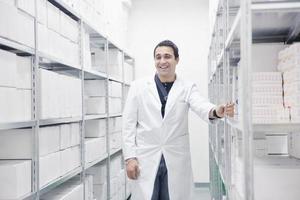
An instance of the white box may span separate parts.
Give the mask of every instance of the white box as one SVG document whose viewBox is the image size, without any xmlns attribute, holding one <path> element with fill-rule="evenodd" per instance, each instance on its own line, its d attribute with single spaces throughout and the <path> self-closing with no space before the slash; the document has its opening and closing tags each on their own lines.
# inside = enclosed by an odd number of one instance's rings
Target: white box
<svg viewBox="0 0 300 200">
<path fill-rule="evenodd" d="M 86 175 L 85 178 L 85 200 L 94 200 L 93 193 L 93 176 L 89 175 Z"/>
<path fill-rule="evenodd" d="M 29 160 L 1 160 L 0 163 L 0 199 L 16 199 L 21 197 L 31 192 L 31 161 Z"/>
<path fill-rule="evenodd" d="M 74 42 L 77 43 L 78 43 L 79 39 L 79 27 L 78 22 L 77 22 L 64 13 L 60 11 L 61 23 L 61 31 L 62 35 Z"/>
<path fill-rule="evenodd" d="M 33 136 L 32 129 L 12 129 L 10 130 L 6 130 L 0 131 L 0 159 L 31 159 L 32 157 L 33 140 Z"/>
<path fill-rule="evenodd" d="M 105 183 L 103 184 L 95 184 L 93 185 L 94 193 L 94 198 L 96 198 L 98 200 L 103 200 L 107 199 L 107 184 Z"/>
<path fill-rule="evenodd" d="M 47 22 L 48 28 L 58 33 L 60 33 L 61 28 L 60 25 L 60 10 L 52 4 L 51 3 L 47 1 Z"/>
<path fill-rule="evenodd" d="M 59 126 L 60 130 L 60 148 L 61 150 L 64 149 L 71 147 L 72 134 L 71 133 L 71 125 L 69 124 L 64 124 Z"/>
<path fill-rule="evenodd" d="M 79 146 L 75 146 L 61 151 L 61 171 L 60 175 L 64 175 L 76 168 L 80 166 L 80 150 Z"/>
<path fill-rule="evenodd" d="M 122 84 L 117 82 L 111 81 L 109 83 L 109 96 L 112 97 L 117 97 L 121 98 L 122 96 Z"/>
<path fill-rule="evenodd" d="M 114 97 L 109 97 L 109 113 L 112 114 L 118 114 L 122 112 L 122 98 Z"/>
<path fill-rule="evenodd" d="M 31 16 L 27 14 L 20 11 L 19 10 L 17 17 L 17 31 L 16 29 L 14 30 L 18 32 L 17 33 L 17 41 L 28 46 L 32 48 L 34 48 L 35 44 L 34 35 L 35 37 L 34 30 L 34 18 Z"/>
<path fill-rule="evenodd" d="M 37 16 L 38 22 L 42 24 L 47 26 L 47 0 L 37 0 Z"/>
<path fill-rule="evenodd" d="M 102 137 L 98 138 L 91 138 L 85 139 L 85 162 L 88 163 L 93 161 L 99 158 L 105 154 L 106 152 L 106 137 Z"/>
<path fill-rule="evenodd" d="M 92 64 L 92 68 L 98 71 L 105 72 L 106 72 L 105 66 L 106 56 L 105 51 L 99 48 L 91 48 L 91 56 Z"/>
<path fill-rule="evenodd" d="M 96 184 L 101 185 L 99 184 L 104 184 L 106 182 L 107 176 L 107 166 L 104 164 L 98 164 L 96 165 L 95 165 L 91 167 L 86 170 L 86 174 L 93 176 L 93 183 Z"/>
<path fill-rule="evenodd" d="M 90 97 L 85 99 L 86 103 L 86 114 L 102 114 L 106 113 L 105 104 L 105 97 Z"/>
<path fill-rule="evenodd" d="M 41 127 L 39 130 L 39 152 L 40 156 L 42 156 L 55 152 L 59 151 L 60 143 L 60 135 L 59 126 L 48 126 L 46 127 Z"/>
<path fill-rule="evenodd" d="M 39 165 L 40 163 L 39 170 L 39 184 L 40 188 L 46 185 L 52 181 L 56 179 L 60 176 L 61 168 L 60 170 L 61 164 L 61 152 L 54 152 L 56 153 L 49 154 L 40 158 L 40 160 Z"/>
<path fill-rule="evenodd" d="M 14 2 L 12 4 L 8 4 L 3 2 L 0 2 L 0 25 L 1 23 L 0 30 L 0 35 L 7 38 L 14 40 L 17 40 L 17 33 L 16 29 L 17 25 L 18 11 L 16 7 L 12 5 Z M 8 19 L 10 20 L 7 20 Z"/>
<path fill-rule="evenodd" d="M 287 157 L 279 157 L 277 158 L 267 158 L 269 159 L 264 158 L 261 164 L 254 165 L 254 187 L 255 195 L 254 200 L 281 200 L 285 199 L 292 200 L 298 200 L 300 193 L 299 189 L 300 179 L 300 165 L 299 161 L 295 159 L 291 159 Z"/>
<path fill-rule="evenodd" d="M 12 105 L 16 105 L 17 91 L 15 88 L 1 87 L 0 88 L 0 111 L 1 109 L 0 116 L 0 122 L 10 122 L 17 121 L 17 107 L 15 106 L 9 106 Z"/>
<path fill-rule="evenodd" d="M 84 194 L 83 188 L 83 184 L 81 183 L 75 183 L 71 182 L 72 179 L 59 186 L 55 188 L 48 193 L 47 193 L 39 198 L 42 200 L 83 200 L 84 198 L 83 194 Z"/>
<path fill-rule="evenodd" d="M 106 132 L 106 119 L 100 119 L 96 120 L 89 120 L 85 121 L 85 137 L 100 137 L 105 136 Z"/>
<path fill-rule="evenodd" d="M 38 39 L 38 50 L 44 53 L 49 54 L 49 46 L 48 42 L 49 38 L 48 33 L 48 29 L 46 25 L 39 23 L 37 23 Z"/>
<path fill-rule="evenodd" d="M 95 97 L 99 97 L 106 96 L 106 89 L 105 84 L 106 86 L 105 80 L 85 80 L 84 85 L 84 92 L 86 96 Z"/>
<path fill-rule="evenodd" d="M 119 132 L 122 130 L 122 117 L 112 117 L 114 118 L 110 118 L 109 121 L 109 129 L 110 133 Z"/>
<path fill-rule="evenodd" d="M 80 132 L 80 127 L 79 123 L 73 123 L 69 124 L 71 125 L 71 146 L 75 146 L 80 144 L 80 139 L 81 135 Z"/>
<path fill-rule="evenodd" d="M 16 56 L 16 75 L 17 73 L 16 87 L 20 89 L 30 89 L 32 88 L 31 84 L 32 66 L 32 58 L 30 57 L 26 57 Z"/>
<path fill-rule="evenodd" d="M 267 146 L 267 150 L 269 155 L 274 155 L 283 154 L 287 155 L 288 153 L 288 136 L 286 135 L 271 135 L 273 136 L 266 135 Z"/>
<path fill-rule="evenodd" d="M 31 98 L 32 92 L 31 90 L 23 89 L 17 89 L 15 90 L 16 94 L 15 99 L 10 99 L 10 102 L 14 102 L 13 105 L 15 105 L 11 111 L 11 113 L 14 113 L 14 121 L 26 121 L 31 120 Z"/>
<path fill-rule="evenodd" d="M 34 1 L 22 0 L 17 0 L 17 7 L 22 10 L 31 15 L 31 16 L 35 16 L 35 3 Z"/>
<path fill-rule="evenodd" d="M 16 87 L 16 77 L 17 79 L 16 72 L 17 65 L 16 59 L 16 55 L 13 53 L 7 52 L 9 51 L 0 50 L 0 67 L 1 65 L 0 72 L 0 86 L 12 87 Z"/>
</svg>

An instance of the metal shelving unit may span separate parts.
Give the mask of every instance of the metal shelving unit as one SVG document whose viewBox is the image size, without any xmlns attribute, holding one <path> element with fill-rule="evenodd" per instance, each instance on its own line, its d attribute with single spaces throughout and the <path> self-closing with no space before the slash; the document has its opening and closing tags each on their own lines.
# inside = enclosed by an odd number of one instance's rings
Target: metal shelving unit
<svg viewBox="0 0 300 200">
<path fill-rule="evenodd" d="M 33 136 L 32 171 L 32 192 L 18 199 L 34 200 L 38 200 L 40 196 L 50 191 L 61 184 L 79 174 L 83 183 L 85 178 L 85 170 L 97 164 L 102 162 L 106 165 L 108 170 L 107 179 L 107 199 L 111 199 L 110 192 L 110 158 L 118 155 L 122 155 L 122 150 L 121 148 L 110 151 L 109 144 L 109 120 L 114 117 L 121 117 L 123 113 L 109 114 L 108 81 L 114 81 L 122 84 L 122 109 L 125 101 L 124 92 L 124 88 L 131 85 L 128 83 L 124 83 L 124 60 L 129 63 L 133 67 L 132 76 L 134 79 L 134 59 L 122 49 L 113 43 L 102 31 L 97 29 L 82 16 L 60 0 L 48 0 L 48 1 L 77 22 L 80 35 L 78 43 L 81 52 L 79 65 L 75 65 L 64 60 L 39 51 L 38 48 L 38 35 L 37 30 L 38 20 L 34 16 L 35 28 L 35 48 L 31 48 L 18 42 L 0 36 L 0 49 L 6 50 L 22 56 L 30 56 L 33 58 L 32 67 L 32 105 L 31 109 L 32 113 L 32 120 L 28 121 L 18 122 L 0 123 L 0 130 L 16 129 L 23 128 L 32 128 Z M 81 161 L 81 165 L 64 175 L 52 181 L 45 186 L 39 188 L 39 130 L 42 126 L 74 123 L 79 121 L 81 138 L 80 141 Z M 42 69 L 50 70 L 63 75 L 76 77 L 81 80 L 82 94 L 82 103 L 83 101 L 81 116 L 75 117 L 58 118 L 50 119 L 41 119 L 39 111 L 41 105 L 40 70 Z M 92 45 L 98 47 L 102 44 L 106 53 L 106 72 L 108 72 L 108 51 L 112 48 L 118 49 L 122 53 L 123 59 L 121 69 L 122 75 L 120 79 L 114 77 L 107 73 L 102 72 L 90 69 L 85 69 L 83 62 L 82 32 L 84 28 L 89 30 Z M 84 147 L 85 134 L 84 132 L 85 120 L 106 119 L 106 143 L 107 148 L 106 153 L 99 158 L 89 163 L 85 163 L 84 153 L 85 145 Z M 106 80 L 106 113 L 97 115 L 84 115 L 84 80 Z M 37 13 L 37 0 L 35 0 L 35 13 Z"/>
<path fill-rule="evenodd" d="M 208 86 L 209 90 L 209 97 L 212 102 L 216 104 L 225 103 L 233 100 L 232 96 L 234 92 L 233 84 L 234 80 L 233 71 L 240 69 L 238 80 L 241 84 L 237 105 L 239 117 L 232 119 L 226 118 L 216 125 L 210 125 L 209 130 L 210 169 L 211 193 L 212 199 L 217 200 L 262 200 L 256 199 L 255 180 L 255 175 L 256 155 L 253 153 L 254 149 L 254 139 L 257 134 L 276 134 L 296 132 L 300 131 L 300 123 L 276 123 L 266 124 L 252 123 L 252 74 L 255 70 L 253 69 L 252 60 L 253 45 L 277 43 L 290 44 L 300 40 L 300 2 L 293 0 L 280 1 L 274 0 L 269 1 L 259 0 L 219 0 L 218 10 L 214 26 L 208 58 L 209 64 L 208 72 L 209 82 Z M 237 173 L 239 173 L 240 184 L 235 183 Z M 236 159 L 238 159 L 239 164 L 236 164 Z"/>
</svg>

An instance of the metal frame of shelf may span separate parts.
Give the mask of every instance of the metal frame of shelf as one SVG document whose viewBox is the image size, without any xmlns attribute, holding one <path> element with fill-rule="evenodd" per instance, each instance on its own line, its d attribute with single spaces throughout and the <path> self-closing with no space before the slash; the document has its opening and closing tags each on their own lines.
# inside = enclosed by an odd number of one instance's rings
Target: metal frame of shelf
<svg viewBox="0 0 300 200">
<path fill-rule="evenodd" d="M 31 112 L 32 120 L 27 121 L 0 123 L 0 130 L 4 130 L 22 128 L 31 128 L 33 133 L 32 174 L 32 192 L 18 199 L 35 200 L 39 200 L 41 195 L 45 194 L 66 181 L 79 174 L 83 183 L 85 178 L 85 170 L 94 165 L 101 162 L 106 162 L 107 170 L 107 199 L 110 200 L 110 158 L 122 153 L 122 148 L 118 149 L 110 150 L 109 129 L 109 120 L 113 117 L 121 117 L 123 113 L 109 114 L 109 108 L 108 85 L 109 81 L 114 81 L 122 84 L 122 110 L 125 102 L 124 92 L 124 88 L 130 86 L 129 83 L 124 83 L 124 60 L 133 67 L 132 76 L 134 80 L 135 65 L 134 58 L 120 48 L 99 30 L 92 25 L 79 14 L 67 5 L 61 0 L 48 0 L 48 1 L 78 22 L 79 35 L 80 63 L 77 67 L 67 62 L 62 59 L 56 58 L 39 51 L 38 46 L 37 17 L 37 0 L 35 0 L 34 32 L 35 48 L 31 48 L 12 40 L 0 36 L 0 48 L 23 56 L 32 56 L 32 93 L 31 104 L 32 102 Z M 39 128 L 42 126 L 65 124 L 63 123 L 79 122 L 81 138 L 80 142 L 81 156 L 81 165 L 70 172 L 52 181 L 40 189 L 39 185 Z M 58 118 L 52 119 L 41 119 L 39 111 L 41 105 L 40 70 L 42 69 L 51 70 L 70 76 L 75 76 L 81 80 L 82 98 L 82 111 L 81 116 L 75 117 Z M 85 120 L 106 119 L 106 133 L 107 153 L 91 163 L 85 163 L 84 154 L 84 144 L 85 136 L 84 132 Z M 83 32 L 84 28 L 88 28 L 93 34 L 102 38 L 105 43 L 106 61 L 106 73 L 101 72 L 84 68 L 83 63 L 84 63 L 83 48 L 82 44 L 83 40 Z M 106 113 L 97 115 L 84 115 L 84 80 L 98 80 L 106 80 Z M 121 71 L 122 75 L 120 80 L 114 78 L 108 74 L 108 57 L 109 45 L 119 50 L 123 56 Z"/>
<path fill-rule="evenodd" d="M 264 134 L 300 131 L 300 124 L 293 123 L 271 124 L 256 124 L 252 123 L 251 77 L 252 71 L 252 45 L 256 43 L 284 42 L 288 44 L 299 40 L 300 36 L 300 3 L 296 1 L 279 1 L 223 0 L 219 0 L 218 11 L 212 34 L 212 38 L 208 57 L 209 97 L 211 101 L 216 104 L 227 102 L 232 100 L 232 77 L 231 72 L 236 66 L 239 61 L 240 64 L 241 75 L 238 80 L 242 82 L 241 95 L 239 98 L 239 102 L 242 113 L 238 120 L 226 118 L 219 123 L 224 123 L 223 127 L 218 124 L 209 126 L 210 159 L 211 195 L 215 200 L 231 199 L 244 200 L 254 200 L 254 171 L 253 139 L 256 134 L 264 133 Z M 239 156 L 243 164 L 244 178 L 244 186 L 243 191 L 245 195 L 243 199 L 232 181 L 232 160 L 235 156 Z M 274 23 L 263 26 L 264 23 L 273 16 L 277 18 Z M 233 154 L 232 150 L 235 148 L 235 143 L 239 143 L 241 149 Z M 286 21 L 285 16 L 290 16 Z M 222 191 L 224 185 L 225 192 Z M 281 31 L 276 32 L 275 29 Z"/>
</svg>

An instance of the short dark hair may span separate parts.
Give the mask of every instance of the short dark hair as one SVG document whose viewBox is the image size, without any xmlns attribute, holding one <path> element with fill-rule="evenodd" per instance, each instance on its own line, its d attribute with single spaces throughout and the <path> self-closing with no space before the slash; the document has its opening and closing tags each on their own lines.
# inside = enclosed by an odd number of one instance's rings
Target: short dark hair
<svg viewBox="0 0 300 200">
<path fill-rule="evenodd" d="M 158 47 L 160 47 L 165 46 L 170 47 L 172 48 L 174 53 L 175 58 L 176 60 L 179 56 L 178 48 L 175 43 L 169 40 L 166 40 L 162 41 L 156 45 L 156 47 L 154 49 L 154 58 L 155 56 L 155 52 Z"/>
</svg>

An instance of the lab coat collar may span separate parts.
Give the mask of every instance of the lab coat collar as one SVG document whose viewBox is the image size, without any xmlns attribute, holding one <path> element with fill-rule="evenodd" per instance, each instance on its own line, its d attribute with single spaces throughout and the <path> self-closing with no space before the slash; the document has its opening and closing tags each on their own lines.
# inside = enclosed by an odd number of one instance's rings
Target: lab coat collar
<svg viewBox="0 0 300 200">
<path fill-rule="evenodd" d="M 163 120 L 165 120 L 168 116 L 168 115 L 175 104 L 176 102 L 176 100 L 181 93 L 183 88 L 181 83 L 181 79 L 179 78 L 177 74 L 176 75 L 176 80 L 175 80 L 171 89 L 169 93 L 168 98 L 165 109 L 165 114 Z M 148 82 L 149 87 L 150 91 L 154 96 L 156 100 L 155 104 L 161 109 L 161 102 L 159 96 L 154 78 L 154 75 L 153 77 L 149 77 Z"/>
</svg>

